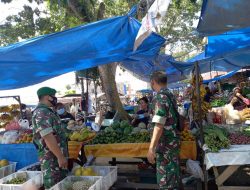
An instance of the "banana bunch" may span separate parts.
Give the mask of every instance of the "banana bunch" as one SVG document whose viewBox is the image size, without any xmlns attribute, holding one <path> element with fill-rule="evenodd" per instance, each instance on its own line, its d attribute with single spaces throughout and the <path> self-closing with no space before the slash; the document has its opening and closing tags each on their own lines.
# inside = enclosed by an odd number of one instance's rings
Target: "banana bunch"
<svg viewBox="0 0 250 190">
<path fill-rule="evenodd" d="M 202 115 L 201 118 L 205 118 L 206 116 L 206 115 L 211 108 L 211 107 L 209 103 L 204 101 L 204 98 L 206 94 L 206 92 L 205 88 L 202 83 L 203 79 L 201 75 L 199 77 L 200 90 L 201 104 Z M 195 120 L 198 119 L 199 115 L 198 114 L 199 108 L 197 103 L 197 99 L 196 84 L 196 78 L 193 74 L 192 78 L 191 83 L 193 87 L 192 102 L 192 106 L 194 114 L 194 118 Z"/>
</svg>

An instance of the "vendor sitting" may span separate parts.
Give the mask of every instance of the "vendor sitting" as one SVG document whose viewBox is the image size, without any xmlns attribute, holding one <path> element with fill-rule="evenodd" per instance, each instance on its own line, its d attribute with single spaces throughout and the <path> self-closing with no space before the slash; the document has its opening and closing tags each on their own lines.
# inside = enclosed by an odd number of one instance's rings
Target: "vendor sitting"
<svg viewBox="0 0 250 190">
<path fill-rule="evenodd" d="M 149 111 L 148 107 L 149 102 L 147 98 L 148 97 L 144 97 L 140 99 L 139 98 L 139 103 L 140 109 L 135 115 L 133 120 L 132 121 L 132 125 L 134 126 L 138 126 L 139 123 L 144 123 L 147 127 L 149 120 Z"/>
<path fill-rule="evenodd" d="M 58 115 L 60 116 L 61 120 L 66 120 L 64 121 L 68 120 L 67 121 L 71 120 L 75 120 L 75 118 L 68 112 L 67 112 L 65 107 L 64 104 L 60 103 L 59 102 L 56 106 L 56 110 Z"/>
<path fill-rule="evenodd" d="M 250 105 L 250 103 L 249 99 L 248 99 L 244 97 L 243 96 L 241 93 L 241 88 L 239 87 L 235 87 L 233 90 L 233 96 L 231 97 L 230 104 L 232 104 L 234 108 L 235 109 L 240 111 L 241 110 L 242 110 Z"/>
<path fill-rule="evenodd" d="M 204 96 L 204 101 L 209 102 L 211 101 L 211 98 L 213 95 L 209 87 L 205 87 L 206 93 L 205 98 Z"/>
</svg>

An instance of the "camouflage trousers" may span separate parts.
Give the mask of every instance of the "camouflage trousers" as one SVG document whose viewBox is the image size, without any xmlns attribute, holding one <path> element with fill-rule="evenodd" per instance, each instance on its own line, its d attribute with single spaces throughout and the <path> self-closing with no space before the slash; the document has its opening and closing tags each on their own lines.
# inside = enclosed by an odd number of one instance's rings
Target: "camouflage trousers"
<svg viewBox="0 0 250 190">
<path fill-rule="evenodd" d="M 44 187 L 46 190 L 49 189 L 59 182 L 63 180 L 67 175 L 68 174 L 68 170 L 66 170 L 60 169 L 58 164 L 57 160 L 52 159 L 50 160 L 42 160 L 41 163 L 41 168 L 43 175 L 43 179 Z"/>
<path fill-rule="evenodd" d="M 179 156 L 179 152 L 177 149 L 176 151 L 172 150 L 167 152 L 166 152 L 163 154 L 160 153 L 156 153 L 156 160 L 157 178 L 157 182 L 159 185 L 159 189 L 162 190 L 178 190 L 180 189 L 181 179 L 180 167 Z"/>
</svg>

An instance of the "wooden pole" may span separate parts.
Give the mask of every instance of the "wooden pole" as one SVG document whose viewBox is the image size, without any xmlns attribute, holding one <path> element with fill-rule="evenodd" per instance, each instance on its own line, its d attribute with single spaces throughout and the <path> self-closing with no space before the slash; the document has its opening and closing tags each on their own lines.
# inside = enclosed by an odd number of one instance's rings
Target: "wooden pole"
<svg viewBox="0 0 250 190">
<path fill-rule="evenodd" d="M 200 88 L 200 72 L 198 62 L 196 62 L 195 65 L 195 69 L 196 85 L 197 102 L 198 108 L 198 124 L 200 129 L 201 135 L 201 144 L 203 147 L 204 143 L 204 133 L 202 125 L 202 109 L 201 105 L 202 101 L 201 103 Z"/>
<path fill-rule="evenodd" d="M 201 105 L 202 103 L 200 93 L 200 73 L 199 64 L 197 61 L 195 64 L 195 70 L 196 86 L 196 90 L 198 110 L 198 125 L 200 129 L 200 134 L 201 148 L 203 147 L 204 143 L 204 132 L 202 124 L 202 109 Z M 204 184 L 205 190 L 208 190 L 207 177 L 207 173 L 205 164 L 203 163 L 204 180 Z M 205 160 L 205 153 L 204 151 L 202 155 L 203 161 Z"/>
</svg>

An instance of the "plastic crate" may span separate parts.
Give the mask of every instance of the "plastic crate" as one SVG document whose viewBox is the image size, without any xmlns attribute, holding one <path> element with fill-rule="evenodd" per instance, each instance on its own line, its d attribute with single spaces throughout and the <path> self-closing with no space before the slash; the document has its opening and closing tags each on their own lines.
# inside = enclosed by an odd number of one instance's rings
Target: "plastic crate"
<svg viewBox="0 0 250 190">
<path fill-rule="evenodd" d="M 7 176 L 15 172 L 16 168 L 16 164 L 18 163 L 15 162 L 10 162 L 8 166 L 2 167 L 0 169 L 0 179 L 5 177 L 6 176 Z"/>
<path fill-rule="evenodd" d="M 102 177 L 86 176 L 79 177 L 73 176 L 69 176 L 51 188 L 50 190 L 71 190 L 72 188 L 72 182 L 74 182 L 88 180 L 94 183 L 93 184 L 88 190 L 103 190 L 102 185 Z"/>
<path fill-rule="evenodd" d="M 31 168 L 36 166 L 40 166 L 40 162 L 39 162 L 32 164 L 23 168 L 17 171 L 40 171 L 38 170 L 28 170 Z"/>
<path fill-rule="evenodd" d="M 34 185 L 38 188 L 42 187 L 43 183 L 42 173 L 40 172 L 35 172 L 29 171 L 31 172 L 25 171 L 19 171 L 21 172 L 17 172 L 1 179 L 0 180 L 0 190 L 24 190 L 25 187 L 29 185 Z M 27 180 L 25 183 L 21 184 L 3 184 L 10 180 L 17 177 L 24 178 L 28 179 Z"/>
<path fill-rule="evenodd" d="M 102 176 L 102 190 L 109 190 L 117 180 L 117 166 L 89 166 L 84 168 L 92 168 L 93 170 L 97 175 L 98 176 Z M 78 168 L 80 167 L 75 167 L 73 170 L 73 171 Z"/>
</svg>

